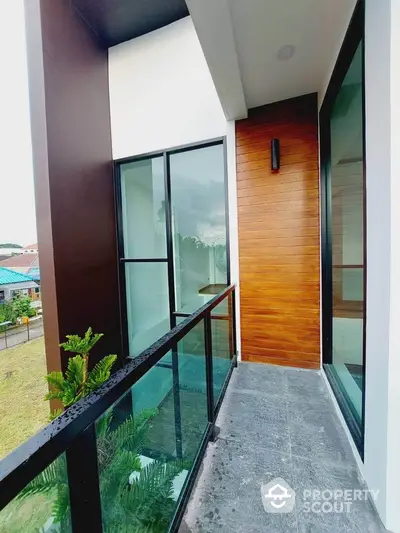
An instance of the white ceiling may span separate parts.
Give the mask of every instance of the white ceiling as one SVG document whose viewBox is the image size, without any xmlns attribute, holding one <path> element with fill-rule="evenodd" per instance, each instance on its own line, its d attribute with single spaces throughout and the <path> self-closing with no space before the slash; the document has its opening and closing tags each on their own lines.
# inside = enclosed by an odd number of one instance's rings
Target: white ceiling
<svg viewBox="0 0 400 533">
<path fill-rule="evenodd" d="M 229 0 L 229 4 L 245 98 L 249 108 L 284 99 L 320 90 L 332 65 L 332 59 L 348 25 L 355 2 L 351 0 Z M 278 50 L 285 45 L 293 45 L 297 48 L 294 55 L 290 60 L 280 61 L 277 57 Z"/>
<path fill-rule="evenodd" d="M 192 18 L 218 93 L 224 108 L 224 100 L 229 100 L 229 109 L 235 110 L 233 91 L 237 94 L 241 89 L 247 109 L 312 92 L 324 93 L 357 0 L 186 0 Z M 283 45 L 294 45 L 296 49 L 293 57 L 285 61 L 278 60 L 277 53 Z M 243 114 L 243 105 L 237 105 L 237 114 Z M 240 118 L 233 112 L 227 113 L 227 118 Z M 237 66 L 228 70 L 227 65 Z M 239 80 L 233 87 L 233 80 Z"/>
</svg>

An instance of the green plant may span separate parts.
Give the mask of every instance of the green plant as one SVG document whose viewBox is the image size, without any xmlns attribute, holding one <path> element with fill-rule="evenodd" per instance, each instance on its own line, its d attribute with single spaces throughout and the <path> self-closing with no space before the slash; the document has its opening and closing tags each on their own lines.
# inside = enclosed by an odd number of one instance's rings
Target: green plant
<svg viewBox="0 0 400 533">
<path fill-rule="evenodd" d="M 4 322 L 9 322 L 7 321 L 13 322 L 14 320 L 13 310 L 11 305 L 10 302 L 4 302 L 0 304 L 0 324 Z M 0 331 L 2 331 L 7 328 L 5 327 L 0 327 Z"/>
<path fill-rule="evenodd" d="M 105 533 L 162 533 L 166 531 L 175 506 L 173 495 L 173 480 L 185 467 L 185 463 L 181 461 L 164 462 L 159 460 L 143 465 L 140 453 L 146 441 L 153 417 L 158 413 L 157 409 L 145 410 L 135 417 L 130 417 L 113 430 L 113 409 L 111 409 L 96 423 L 96 430 L 100 488 L 102 508 L 103 529 Z M 53 521 L 60 525 L 60 531 L 67 531 L 69 526 L 69 505 L 65 458 L 62 456 L 49 467 L 24 489 L 20 495 L 21 500 L 33 494 L 45 494 L 55 491 L 56 497 L 53 504 Z"/>
<path fill-rule="evenodd" d="M 98 362 L 90 372 L 88 369 L 90 352 L 94 346 L 101 338 L 104 334 L 94 334 L 90 327 L 83 337 L 76 335 L 67 335 L 67 341 L 59 345 L 66 351 L 78 354 L 69 358 L 65 375 L 61 372 L 57 371 L 53 371 L 46 376 L 46 379 L 51 388 L 50 392 L 46 395 L 45 400 L 57 400 L 66 408 L 75 403 L 95 390 L 110 378 L 112 367 L 118 357 L 115 355 L 108 355 Z M 63 410 L 59 409 L 51 413 L 52 419 L 60 414 Z"/>
<path fill-rule="evenodd" d="M 113 407 L 96 422 L 96 439 L 98 459 L 100 492 L 102 504 L 103 532 L 108 533 L 163 533 L 167 528 L 175 506 L 173 487 L 174 478 L 185 468 L 185 461 L 152 461 L 142 464 L 143 458 L 140 454 L 148 438 L 148 432 L 151 427 L 151 421 L 158 412 L 157 409 L 145 410 L 135 416 L 130 416 L 123 423 L 113 424 Z M 97 388 L 109 378 L 111 369 L 116 359 L 115 355 L 104 357 L 89 373 L 88 366 L 90 351 L 103 334 L 93 334 L 90 327 L 83 338 L 76 335 L 69 335 L 66 342 L 60 345 L 64 350 L 78 354 L 69 359 L 65 376 L 60 372 L 53 372 L 45 376 L 52 389 L 45 399 L 57 399 L 67 408 Z M 54 523 L 58 524 L 60 533 L 70 531 L 69 492 L 65 455 L 62 455 L 33 480 L 18 496 L 22 500 L 34 494 L 50 494 L 52 501 L 52 516 Z M 52 414 L 58 415 L 60 410 Z"/>
<path fill-rule="evenodd" d="M 14 323 L 18 318 L 27 317 L 31 317 L 35 315 L 35 310 L 31 306 L 31 301 L 30 297 L 21 294 L 17 294 L 12 300 L 10 304 L 12 309 L 12 314 Z"/>
</svg>

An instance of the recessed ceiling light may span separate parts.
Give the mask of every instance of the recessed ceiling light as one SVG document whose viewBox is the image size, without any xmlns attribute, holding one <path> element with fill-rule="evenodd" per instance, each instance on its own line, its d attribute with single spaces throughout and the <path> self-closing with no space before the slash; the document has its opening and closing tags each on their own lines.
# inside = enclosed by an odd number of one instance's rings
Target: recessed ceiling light
<svg viewBox="0 0 400 533">
<path fill-rule="evenodd" d="M 277 56 L 280 61 L 284 61 L 292 58 L 295 52 L 295 46 L 293 45 L 283 45 L 279 50 L 277 54 Z"/>
</svg>

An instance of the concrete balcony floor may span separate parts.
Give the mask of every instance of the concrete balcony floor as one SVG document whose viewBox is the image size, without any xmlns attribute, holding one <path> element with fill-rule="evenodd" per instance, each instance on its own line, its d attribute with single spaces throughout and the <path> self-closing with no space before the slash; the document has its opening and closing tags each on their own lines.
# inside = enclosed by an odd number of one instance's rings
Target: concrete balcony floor
<svg viewBox="0 0 400 533">
<path fill-rule="evenodd" d="M 366 488 L 360 474 L 351 448 L 323 378 L 320 372 L 265 365 L 241 363 L 233 374 L 217 422 L 220 431 L 215 443 L 210 443 L 180 529 L 180 533 L 294 533 L 380 533 L 386 531 L 370 501 L 359 500 L 342 507 L 343 497 L 336 495 L 336 504 L 326 505 L 325 510 L 341 510 L 344 512 L 308 512 L 303 490 L 327 491 Z M 290 513 L 272 514 L 264 510 L 260 488 L 275 478 L 283 478 L 296 493 L 294 510 Z"/>
</svg>

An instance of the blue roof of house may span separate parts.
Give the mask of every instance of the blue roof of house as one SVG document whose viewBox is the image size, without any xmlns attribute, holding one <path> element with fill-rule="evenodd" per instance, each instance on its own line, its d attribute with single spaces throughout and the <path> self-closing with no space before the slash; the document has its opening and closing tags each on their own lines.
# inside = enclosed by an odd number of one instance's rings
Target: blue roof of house
<svg viewBox="0 0 400 533">
<path fill-rule="evenodd" d="M 9 284 L 18 283 L 30 282 L 34 281 L 33 277 L 15 271 L 4 267 L 0 267 L 0 285 L 5 285 Z"/>
<path fill-rule="evenodd" d="M 27 275 L 30 276 L 33 280 L 37 282 L 40 281 L 40 268 L 38 267 L 33 267 L 29 269 Z"/>
</svg>

